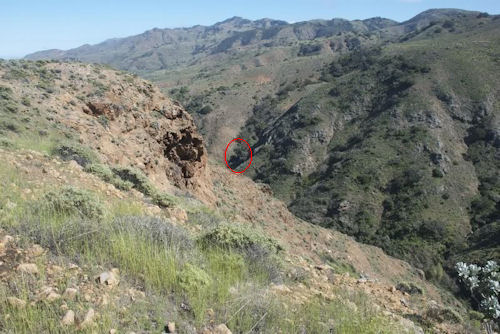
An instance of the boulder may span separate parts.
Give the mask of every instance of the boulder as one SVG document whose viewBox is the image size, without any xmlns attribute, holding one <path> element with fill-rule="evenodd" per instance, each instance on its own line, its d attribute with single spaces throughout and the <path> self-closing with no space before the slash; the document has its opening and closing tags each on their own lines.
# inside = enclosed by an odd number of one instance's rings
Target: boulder
<svg viewBox="0 0 500 334">
<path fill-rule="evenodd" d="M 62 325 L 67 326 L 73 325 L 75 321 L 75 315 L 74 311 L 70 310 L 68 310 L 62 319 L 61 322 Z"/>
</svg>

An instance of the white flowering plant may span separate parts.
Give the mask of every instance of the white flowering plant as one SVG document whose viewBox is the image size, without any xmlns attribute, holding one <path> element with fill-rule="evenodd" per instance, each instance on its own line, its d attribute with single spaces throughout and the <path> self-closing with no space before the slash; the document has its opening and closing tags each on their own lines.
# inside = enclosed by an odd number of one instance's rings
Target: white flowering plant
<svg viewBox="0 0 500 334">
<path fill-rule="evenodd" d="M 500 305 L 499 301 L 500 289 L 500 267 L 496 261 L 488 261 L 484 267 L 479 266 L 475 264 L 469 264 L 462 262 L 456 263 L 455 268 L 457 272 L 459 281 L 466 287 L 471 296 L 476 302 L 483 313 L 489 318 L 496 321 L 500 321 Z"/>
</svg>

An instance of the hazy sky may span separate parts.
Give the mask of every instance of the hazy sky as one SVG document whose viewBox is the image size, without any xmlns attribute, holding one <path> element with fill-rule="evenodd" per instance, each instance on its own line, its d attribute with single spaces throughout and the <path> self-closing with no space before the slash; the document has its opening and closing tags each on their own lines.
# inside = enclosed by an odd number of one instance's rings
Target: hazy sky
<svg viewBox="0 0 500 334">
<path fill-rule="evenodd" d="M 494 14 L 500 14 L 500 0 L 272 0 L 143 0 L 139 1 L 119 0 L 89 0 L 83 1 L 61 0 L 0 0 L 0 58 L 20 57 L 35 51 L 54 48 L 65 49 L 76 47 L 86 43 L 94 44 L 113 37 L 123 37 L 141 33 L 154 27 L 163 28 L 184 27 L 198 24 L 209 25 L 233 16 L 255 19 L 267 17 L 292 22 L 319 18 L 328 19 L 336 17 L 351 19 L 362 19 L 377 16 L 387 17 L 399 21 L 406 20 L 429 8 L 455 8 L 484 11 Z"/>
</svg>

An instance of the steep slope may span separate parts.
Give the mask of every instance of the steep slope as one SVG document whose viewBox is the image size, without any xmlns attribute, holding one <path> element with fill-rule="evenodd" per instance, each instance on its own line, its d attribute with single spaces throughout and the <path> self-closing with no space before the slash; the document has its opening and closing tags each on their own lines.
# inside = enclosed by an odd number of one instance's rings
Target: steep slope
<svg viewBox="0 0 500 334">
<path fill-rule="evenodd" d="M 498 144 L 499 48 L 500 24 L 498 19 L 480 15 L 434 23 L 427 28 L 404 38 L 402 42 L 388 45 L 383 48 L 361 49 L 332 62 L 324 71 L 324 83 L 282 114 L 275 111 L 276 104 L 265 102 L 249 120 L 240 136 L 250 139 L 254 147 L 254 167 L 250 172 L 255 180 L 271 184 L 277 196 L 285 200 L 293 212 L 306 220 L 343 231 L 364 242 L 376 244 L 395 256 L 406 259 L 425 271 L 430 278 L 443 279 L 441 265 L 451 265 L 459 259 L 478 262 L 499 258 L 499 244 L 484 234 L 498 235 L 499 204 L 498 199 Z M 232 163 L 238 164 L 246 158 L 237 151 Z M 266 120 L 261 125 L 262 115 L 280 115 Z"/>
<path fill-rule="evenodd" d="M 0 63 L 1 78 L 0 199 L 0 297 L 0 330 L 19 332 L 86 332 L 111 330 L 157 332 L 175 322 L 181 333 L 215 333 L 226 325 L 235 332 L 275 333 L 281 330 L 290 333 L 309 331 L 317 333 L 422 332 L 421 326 L 443 333 L 462 333 L 467 323 L 464 307 L 457 300 L 424 280 L 422 273 L 405 262 L 389 257 L 376 247 L 363 245 L 340 233 L 312 225 L 293 216 L 282 202 L 271 197 L 268 187 L 256 184 L 248 178 L 234 175 L 216 163 L 191 162 L 198 169 L 194 176 L 187 175 L 177 159 L 187 152 L 204 149 L 186 138 L 200 138 L 184 110 L 158 94 L 155 87 L 142 80 L 95 65 L 21 61 Z M 165 131 L 175 132 L 190 129 L 190 136 L 165 143 Z M 101 96 L 113 101 L 88 104 L 103 86 L 110 89 Z M 151 168 L 134 160 L 133 155 L 142 162 L 144 158 L 166 160 Z M 212 202 L 196 186 L 207 180 Z M 168 154 L 169 143 L 175 143 L 175 155 Z M 107 117 L 96 121 L 96 112 Z M 137 152 L 138 142 L 144 151 Z M 153 118 L 159 126 L 152 126 Z"/>
<path fill-rule="evenodd" d="M 4 122 L 11 123 L 18 121 L 25 109 L 34 109 L 38 113 L 50 113 L 50 121 L 72 131 L 70 135 L 99 153 L 105 163 L 112 165 L 126 165 L 135 167 L 147 173 L 156 183 L 166 189 L 173 185 L 191 189 L 210 198 L 209 185 L 205 170 L 207 157 L 202 138 L 197 132 L 191 116 L 178 105 L 167 99 L 151 84 L 129 74 L 112 71 L 103 67 L 99 67 L 39 62 L 41 63 L 5 63 L 0 70 L 3 81 L 2 85 L 3 103 L 7 108 L 11 105 L 14 110 L 21 111 L 10 116 L 3 114 Z M 24 103 L 21 107 L 17 107 L 11 102 L 16 100 Z M 20 128 L 20 134 L 27 132 Z"/>
</svg>

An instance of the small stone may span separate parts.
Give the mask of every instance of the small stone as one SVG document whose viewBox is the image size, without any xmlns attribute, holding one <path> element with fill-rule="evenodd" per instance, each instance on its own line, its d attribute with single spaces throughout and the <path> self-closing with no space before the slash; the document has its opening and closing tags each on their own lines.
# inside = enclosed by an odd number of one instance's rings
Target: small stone
<svg viewBox="0 0 500 334">
<path fill-rule="evenodd" d="M 65 326 L 73 325 L 75 321 L 75 315 L 74 311 L 70 310 L 68 310 L 61 321 L 61 324 Z"/>
<path fill-rule="evenodd" d="M 16 308 L 21 309 L 25 307 L 26 306 L 26 302 L 25 301 L 15 297 L 8 297 L 7 299 L 9 304 L 13 307 Z"/>
<path fill-rule="evenodd" d="M 115 329 L 110 329 L 109 332 L 109 334 L 116 334 L 117 332 L 117 330 Z"/>
<path fill-rule="evenodd" d="M 22 273 L 31 274 L 38 274 L 39 272 L 37 265 L 32 263 L 23 263 L 25 264 L 20 264 L 16 269 Z"/>
<path fill-rule="evenodd" d="M 166 333 L 175 333 L 176 329 L 175 322 L 168 322 L 166 326 L 165 325 L 165 329 Z"/>
<path fill-rule="evenodd" d="M 73 263 L 71 263 L 68 268 L 70 270 L 74 270 L 79 269 L 78 265 L 77 265 Z"/>
<path fill-rule="evenodd" d="M 119 281 L 119 270 L 115 268 L 110 271 L 104 272 L 99 275 L 96 279 L 96 282 L 105 285 L 112 287 L 118 285 Z"/>
<path fill-rule="evenodd" d="M 105 306 L 109 304 L 109 298 L 107 294 L 104 294 L 102 297 L 101 302 L 100 302 L 102 306 Z"/>
<path fill-rule="evenodd" d="M 8 245 L 9 243 L 14 242 L 14 237 L 10 236 L 11 235 L 7 235 L 2 239 L 2 243 L 5 245 Z"/>
<path fill-rule="evenodd" d="M 68 162 L 68 167 L 71 169 L 78 170 L 82 170 L 82 169 L 81 165 L 76 162 L 75 160 L 72 160 Z"/>
<path fill-rule="evenodd" d="M 55 292 L 51 292 L 47 295 L 46 300 L 46 301 L 51 302 L 55 301 L 61 298 L 61 295 Z"/>
<path fill-rule="evenodd" d="M 63 294 L 63 298 L 67 299 L 68 300 L 74 300 L 78 292 L 78 290 L 74 288 L 67 288 Z"/>
<path fill-rule="evenodd" d="M 51 268 L 52 272 L 55 273 L 61 273 L 64 269 L 61 267 L 57 265 L 53 265 Z"/>
<path fill-rule="evenodd" d="M 232 334 L 232 333 L 227 327 L 225 324 L 219 324 L 219 325 L 215 327 L 213 333 L 216 334 Z"/>
<path fill-rule="evenodd" d="M 36 245 L 31 246 L 27 251 L 28 256 L 33 257 L 37 257 L 41 256 L 45 252 L 43 248 L 39 245 L 35 244 Z"/>
<path fill-rule="evenodd" d="M 84 318 L 84 319 L 80 325 L 81 328 L 89 328 L 89 327 L 93 326 L 94 322 L 95 312 L 91 307 L 87 312 Z"/>
</svg>

